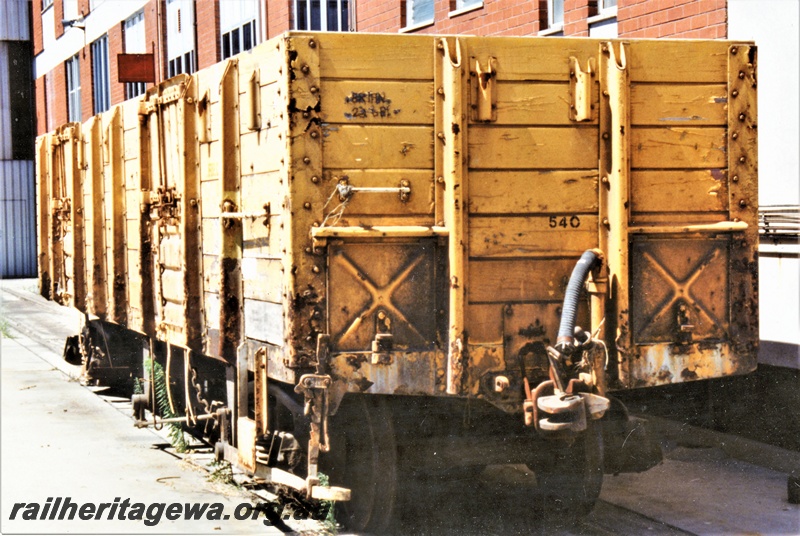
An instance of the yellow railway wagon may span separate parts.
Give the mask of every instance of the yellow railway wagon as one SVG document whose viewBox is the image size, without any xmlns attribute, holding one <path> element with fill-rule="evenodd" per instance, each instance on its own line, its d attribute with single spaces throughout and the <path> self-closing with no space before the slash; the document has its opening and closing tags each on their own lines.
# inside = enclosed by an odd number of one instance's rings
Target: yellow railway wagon
<svg viewBox="0 0 800 536">
<path fill-rule="evenodd" d="M 145 382 L 147 391 L 135 398 L 139 425 L 171 419 L 208 435 L 222 456 L 261 478 L 302 490 L 309 497 L 342 500 L 350 526 L 380 532 L 390 520 L 402 463 L 437 469 L 439 464 L 481 466 L 498 459 L 529 463 L 563 506 L 585 511 L 598 495 L 603 466 L 599 427 L 617 414 L 608 392 L 747 373 L 755 369 L 757 350 L 757 184 L 756 47 L 748 42 L 455 37 L 314 33 L 290 33 L 193 75 L 179 75 L 84 123 L 68 123 L 36 141 L 41 294 L 87 313 L 87 327 L 67 346 L 66 357 L 82 364 L 89 381 Z M 156 406 L 157 390 L 167 390 L 170 412 Z M 319 468 L 330 475 L 334 487 L 319 485 Z M 133 345 L 108 344 L 113 337 L 126 337 Z M 158 382 L 156 362 L 167 380 Z"/>
</svg>

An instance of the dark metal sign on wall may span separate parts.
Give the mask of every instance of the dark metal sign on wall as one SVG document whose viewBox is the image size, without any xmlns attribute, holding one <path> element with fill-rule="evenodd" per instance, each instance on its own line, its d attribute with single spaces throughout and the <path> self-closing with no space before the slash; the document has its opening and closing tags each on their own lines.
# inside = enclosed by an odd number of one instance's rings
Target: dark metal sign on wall
<svg viewBox="0 0 800 536">
<path fill-rule="evenodd" d="M 129 54 L 121 53 L 117 55 L 118 61 L 118 82 L 123 83 L 144 82 L 151 83 L 155 83 L 155 75 L 154 54 L 150 53 L 136 54 Z"/>
</svg>

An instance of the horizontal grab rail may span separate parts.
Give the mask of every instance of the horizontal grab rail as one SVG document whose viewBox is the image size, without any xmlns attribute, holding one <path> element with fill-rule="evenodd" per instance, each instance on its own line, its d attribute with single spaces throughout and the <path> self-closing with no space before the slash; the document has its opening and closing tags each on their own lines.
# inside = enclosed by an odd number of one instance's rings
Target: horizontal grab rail
<svg viewBox="0 0 800 536">
<path fill-rule="evenodd" d="M 737 232 L 746 230 L 749 226 L 746 222 L 738 221 L 726 221 L 717 223 L 701 224 L 669 225 L 637 226 L 633 226 L 629 227 L 629 233 L 634 234 L 664 234 L 685 233 L 708 232 Z"/>
</svg>

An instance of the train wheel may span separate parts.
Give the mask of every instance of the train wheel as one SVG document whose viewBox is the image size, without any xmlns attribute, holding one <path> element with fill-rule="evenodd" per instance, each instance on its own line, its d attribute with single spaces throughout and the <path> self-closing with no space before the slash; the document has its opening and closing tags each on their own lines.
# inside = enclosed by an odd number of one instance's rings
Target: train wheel
<svg viewBox="0 0 800 536">
<path fill-rule="evenodd" d="M 537 484 L 545 512 L 553 514 L 562 519 L 571 518 L 577 520 L 589 514 L 601 491 L 603 476 L 603 450 L 601 427 L 590 424 L 588 429 L 571 445 L 556 445 L 545 454 L 538 456 L 529 466 L 536 473 Z"/>
<path fill-rule="evenodd" d="M 390 411 L 385 400 L 375 396 L 356 396 L 345 400 L 331 423 L 331 452 L 320 457 L 321 471 L 329 475 L 332 484 L 349 487 L 352 491 L 351 501 L 338 503 L 335 515 L 337 522 L 341 522 L 351 531 L 384 534 L 394 515 L 397 495 L 397 452 L 396 439 Z"/>
</svg>

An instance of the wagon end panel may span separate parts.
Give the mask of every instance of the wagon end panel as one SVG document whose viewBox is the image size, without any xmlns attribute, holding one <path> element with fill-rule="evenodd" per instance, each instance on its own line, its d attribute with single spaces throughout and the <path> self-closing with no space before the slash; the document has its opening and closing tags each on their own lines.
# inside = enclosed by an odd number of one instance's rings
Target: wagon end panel
<svg viewBox="0 0 800 536">
<path fill-rule="evenodd" d="M 467 40 L 464 73 L 467 89 L 466 116 L 468 213 L 465 222 L 468 248 L 464 279 L 467 289 L 465 306 L 469 356 L 460 392 L 486 399 L 509 412 L 520 412 L 526 384 L 533 388 L 551 377 L 546 347 L 555 346 L 565 292 L 571 270 L 584 251 L 598 247 L 599 121 L 598 47 L 595 40 L 533 40 L 522 43 L 517 39 L 491 39 L 471 38 Z M 588 300 L 580 300 L 576 324 L 591 331 Z"/>
<path fill-rule="evenodd" d="M 616 325 L 620 383 L 626 387 L 642 387 L 747 373 L 756 367 L 758 336 L 757 301 L 757 244 L 756 47 L 748 43 L 705 42 L 697 44 L 691 55 L 681 55 L 675 43 L 644 42 L 632 43 L 628 49 L 630 121 L 629 152 L 630 180 L 628 225 L 629 237 L 629 308 L 617 310 Z M 667 57 L 674 56 L 676 69 L 664 70 L 659 68 Z M 612 116 L 615 104 L 611 99 L 607 108 Z M 613 184 L 607 198 L 613 200 Z"/>
<path fill-rule="evenodd" d="M 437 235 L 435 187 L 434 40 L 424 36 L 405 37 L 401 48 L 393 36 L 332 34 L 292 34 L 289 38 L 291 145 L 292 260 L 290 310 L 291 340 L 295 366 L 318 366 L 329 371 L 339 391 L 402 394 L 434 394 L 444 392 L 443 358 L 446 341 L 441 328 L 446 325 L 446 265 L 447 245 Z"/>
</svg>

